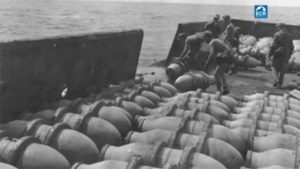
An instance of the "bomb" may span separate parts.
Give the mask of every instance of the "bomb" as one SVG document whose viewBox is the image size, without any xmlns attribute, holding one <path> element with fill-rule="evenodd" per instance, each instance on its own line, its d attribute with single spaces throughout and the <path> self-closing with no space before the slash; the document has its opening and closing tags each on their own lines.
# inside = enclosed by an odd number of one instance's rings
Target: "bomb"
<svg viewBox="0 0 300 169">
<path fill-rule="evenodd" d="M 32 136 L 38 138 L 42 143 L 47 145 L 55 149 L 64 155 L 70 163 L 73 163 L 79 161 L 90 164 L 96 162 L 96 157 L 99 152 L 95 144 L 86 136 L 78 132 L 73 130 L 66 124 L 62 123 L 58 123 L 53 126 L 48 125 L 44 123 L 41 119 L 35 119 L 31 121 L 18 120 L 12 121 L 8 123 L 0 125 L 0 129 L 8 131 L 14 138 L 21 138 L 24 136 Z M 47 132 L 47 135 L 43 134 Z"/>
<path fill-rule="evenodd" d="M 165 142 L 158 142 L 154 145 L 142 143 L 132 143 L 118 147 L 108 145 L 103 148 L 100 155 L 100 160 L 112 160 L 110 159 L 128 162 L 134 154 L 142 157 L 145 161 L 145 165 L 156 167 L 163 167 L 163 164 L 168 163 L 175 163 L 180 165 L 180 169 L 195 169 L 199 168 L 208 169 L 226 169 L 221 163 L 208 156 L 195 152 L 195 147 L 187 147 L 183 150 L 179 150 L 175 149 L 167 148 Z"/>
<path fill-rule="evenodd" d="M 41 144 L 40 140 L 36 138 L 28 136 L 23 137 L 19 139 L 12 138 L 7 131 L 0 130 L 0 158 L 1 162 L 5 162 L 18 168 L 27 169 L 42 169 L 40 168 L 55 169 L 59 168 L 62 169 L 70 169 L 70 164 L 64 156 L 54 149 L 45 145 Z"/>
<path fill-rule="evenodd" d="M 183 92 L 189 91 L 190 90 L 194 90 L 198 88 L 205 90 L 211 85 L 214 85 L 215 83 L 215 77 L 213 76 L 208 75 L 205 73 L 200 71 L 196 73 L 191 73 L 189 72 L 177 78 L 175 82 L 175 87 L 179 90 Z"/>
<path fill-rule="evenodd" d="M 166 73 L 169 77 L 174 79 L 182 75 L 187 72 L 188 72 L 189 68 L 189 66 L 187 62 L 182 61 L 178 60 L 173 60 L 175 61 L 171 62 L 166 70 Z"/>
</svg>

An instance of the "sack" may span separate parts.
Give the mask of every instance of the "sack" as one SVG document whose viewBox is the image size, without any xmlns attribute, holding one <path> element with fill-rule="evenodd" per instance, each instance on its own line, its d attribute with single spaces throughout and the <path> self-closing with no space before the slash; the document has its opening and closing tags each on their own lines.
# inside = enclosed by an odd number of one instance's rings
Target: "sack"
<svg viewBox="0 0 300 169">
<path fill-rule="evenodd" d="M 243 55 L 246 55 L 250 53 L 252 48 L 253 47 L 249 46 L 248 47 L 240 49 L 239 48 L 239 53 Z"/>
<path fill-rule="evenodd" d="M 257 41 L 256 46 L 259 50 L 263 50 L 265 48 L 270 48 L 273 42 L 274 41 L 272 37 L 263 37 L 265 38 L 260 38 L 258 42 Z"/>
<path fill-rule="evenodd" d="M 240 36 L 239 40 L 241 45 L 250 46 L 254 46 L 257 41 L 257 40 L 254 36 L 246 35 L 240 35 Z"/>
<path fill-rule="evenodd" d="M 293 40 L 294 50 L 296 52 L 300 52 L 300 40 Z"/>
</svg>

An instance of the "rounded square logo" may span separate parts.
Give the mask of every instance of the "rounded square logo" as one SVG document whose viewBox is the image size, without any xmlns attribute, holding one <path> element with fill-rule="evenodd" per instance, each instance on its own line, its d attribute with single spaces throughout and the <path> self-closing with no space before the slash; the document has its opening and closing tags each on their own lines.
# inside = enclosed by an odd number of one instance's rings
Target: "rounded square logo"
<svg viewBox="0 0 300 169">
<path fill-rule="evenodd" d="M 266 5 L 255 5 L 254 8 L 254 17 L 257 18 L 264 19 L 268 18 L 268 6 Z"/>
</svg>

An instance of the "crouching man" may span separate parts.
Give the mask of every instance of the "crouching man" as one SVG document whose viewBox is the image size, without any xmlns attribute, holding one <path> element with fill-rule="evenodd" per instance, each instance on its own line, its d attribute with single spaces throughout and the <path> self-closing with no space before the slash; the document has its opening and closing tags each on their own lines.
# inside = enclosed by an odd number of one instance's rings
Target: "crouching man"
<svg viewBox="0 0 300 169">
<path fill-rule="evenodd" d="M 216 84 L 217 90 L 221 92 L 225 95 L 230 93 L 228 88 L 227 86 L 227 82 L 225 77 L 225 73 L 233 62 L 231 49 L 221 40 L 219 39 L 213 39 L 212 33 L 209 31 L 205 31 L 204 33 L 204 37 L 205 41 L 209 44 L 210 48 L 210 53 L 207 60 L 205 64 L 205 70 L 207 70 L 209 63 L 214 57 L 217 63 L 217 66 L 214 73 L 216 80 Z"/>
<path fill-rule="evenodd" d="M 203 66 L 199 65 L 197 60 L 198 58 L 198 53 L 202 44 L 205 40 L 204 41 L 203 33 L 200 33 L 200 32 L 193 35 L 187 36 L 184 45 L 184 47 L 183 51 L 179 57 L 179 60 L 187 62 L 191 67 L 195 67 L 199 69 L 199 70 L 203 70 Z M 184 36 L 183 34 L 182 36 Z"/>
</svg>

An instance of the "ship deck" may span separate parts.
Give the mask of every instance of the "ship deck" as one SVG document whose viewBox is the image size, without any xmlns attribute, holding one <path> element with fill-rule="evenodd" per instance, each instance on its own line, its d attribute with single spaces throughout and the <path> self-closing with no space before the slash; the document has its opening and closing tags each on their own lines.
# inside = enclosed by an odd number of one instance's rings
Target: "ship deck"
<svg viewBox="0 0 300 169">
<path fill-rule="evenodd" d="M 253 94 L 257 92 L 262 93 L 265 91 L 269 91 L 272 93 L 276 93 L 281 94 L 288 93 L 291 89 L 289 88 L 289 84 L 294 81 L 298 81 L 300 84 L 300 77 L 295 74 L 287 73 L 285 76 L 283 87 L 280 89 L 273 88 L 273 77 L 271 72 L 264 69 L 264 67 L 259 66 L 254 69 L 247 69 L 249 70 L 242 69 L 238 69 L 238 73 L 233 75 L 226 75 L 229 89 L 231 93 L 228 95 L 236 98 L 242 95 L 248 95 Z M 139 66 L 137 70 L 137 75 L 142 74 L 146 80 L 150 81 L 158 79 L 171 82 L 165 72 L 165 68 L 163 67 L 143 66 Z M 210 92 L 216 92 L 216 88 L 214 84 L 205 91 Z"/>
</svg>

